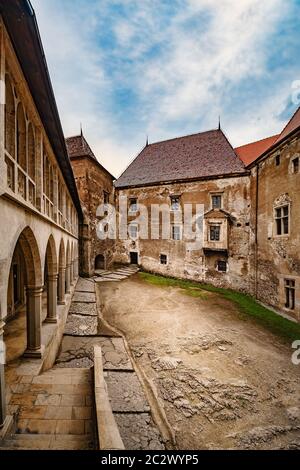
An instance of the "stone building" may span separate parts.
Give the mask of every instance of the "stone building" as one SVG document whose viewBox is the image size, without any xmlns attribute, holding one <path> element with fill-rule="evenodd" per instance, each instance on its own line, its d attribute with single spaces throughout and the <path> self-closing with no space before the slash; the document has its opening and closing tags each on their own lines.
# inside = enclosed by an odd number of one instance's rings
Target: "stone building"
<svg viewBox="0 0 300 470">
<path fill-rule="evenodd" d="M 93 276 L 95 269 L 106 269 L 112 264 L 115 244 L 115 241 L 110 239 L 100 240 L 97 235 L 97 227 L 98 223 L 97 212 L 99 205 L 109 203 L 113 204 L 114 200 L 114 187 L 113 185 L 114 177 L 99 163 L 81 132 L 81 135 L 66 139 L 67 147 L 75 178 L 84 217 L 80 261 L 81 259 L 81 271 L 84 276 Z"/>
<path fill-rule="evenodd" d="M 116 248 L 115 260 L 122 263 L 138 263 L 146 270 L 172 276 L 213 283 L 222 286 L 229 286 L 248 292 L 250 288 L 250 263 L 249 252 L 250 222 L 250 183 L 249 172 L 236 154 L 222 131 L 219 129 L 147 145 L 139 155 L 115 183 L 117 191 L 117 199 L 126 197 L 129 211 L 130 237 L 125 240 L 118 240 Z M 137 236 L 138 228 L 134 222 L 138 214 L 140 204 L 145 205 L 150 216 L 152 204 L 164 205 L 170 217 L 170 231 L 165 238 L 162 234 L 162 215 L 158 220 L 156 228 L 160 234 L 154 240 L 149 229 L 147 237 Z M 194 224 L 194 230 L 197 223 L 202 224 L 204 236 L 200 244 L 190 243 L 183 230 L 184 214 L 187 204 L 192 204 L 193 217 L 196 215 L 196 205 L 202 205 L 204 214 Z"/>
<path fill-rule="evenodd" d="M 239 148 L 236 153 L 247 163 L 251 173 L 251 222 L 252 232 L 249 249 L 251 253 L 251 269 L 254 284 L 253 291 L 258 299 L 300 320 L 300 107 L 280 134 Z"/>
<path fill-rule="evenodd" d="M 81 208 L 60 122 L 35 17 L 28 1 L 8 1 L 0 0 L 0 212 L 1 216 L 0 233 L 0 333 L 1 354 L 0 375 L 0 428 L 6 418 L 3 353 L 8 335 L 17 335 L 18 340 L 11 342 L 13 349 L 6 347 L 6 356 L 14 359 L 23 354 L 27 357 L 46 360 L 47 354 L 55 354 L 58 349 L 66 317 L 72 286 L 78 275 L 79 226 L 82 216 Z"/>
</svg>

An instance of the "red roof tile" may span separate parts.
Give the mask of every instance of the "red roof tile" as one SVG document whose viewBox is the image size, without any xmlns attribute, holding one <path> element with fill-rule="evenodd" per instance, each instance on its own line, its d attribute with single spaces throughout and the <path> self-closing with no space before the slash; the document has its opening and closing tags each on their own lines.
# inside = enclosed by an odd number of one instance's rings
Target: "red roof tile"
<svg viewBox="0 0 300 470">
<path fill-rule="evenodd" d="M 235 149 L 236 153 L 245 165 L 249 165 L 253 162 L 264 152 L 270 147 L 274 144 L 279 135 L 279 134 L 257 141 L 241 146 Z"/>
<path fill-rule="evenodd" d="M 300 107 L 299 107 L 294 114 L 290 120 L 284 128 L 281 133 L 278 137 L 275 143 L 276 144 L 280 142 L 293 132 L 298 128 L 300 128 Z"/>
<path fill-rule="evenodd" d="M 243 173 L 245 169 L 244 165 L 235 153 L 232 147 L 221 130 L 213 130 L 205 132 L 151 144 L 145 147 L 134 161 L 129 166 L 116 182 L 116 187 L 140 186 L 165 182 L 172 182 L 182 180 L 192 180 L 215 176 L 228 175 L 238 173 Z"/>
</svg>

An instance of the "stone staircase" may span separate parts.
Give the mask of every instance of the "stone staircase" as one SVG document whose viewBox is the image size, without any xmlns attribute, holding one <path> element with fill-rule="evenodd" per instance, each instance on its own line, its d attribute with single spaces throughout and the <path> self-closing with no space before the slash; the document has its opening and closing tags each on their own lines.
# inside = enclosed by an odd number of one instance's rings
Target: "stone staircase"
<svg viewBox="0 0 300 470">
<path fill-rule="evenodd" d="M 0 444 L 0 450 L 89 450 L 95 448 L 95 433 L 93 421 L 94 406 L 92 376 L 91 369 L 64 369 L 54 368 L 49 371 L 38 376 L 25 376 L 13 388 L 10 403 L 17 408 L 17 420 L 15 433 Z"/>
</svg>

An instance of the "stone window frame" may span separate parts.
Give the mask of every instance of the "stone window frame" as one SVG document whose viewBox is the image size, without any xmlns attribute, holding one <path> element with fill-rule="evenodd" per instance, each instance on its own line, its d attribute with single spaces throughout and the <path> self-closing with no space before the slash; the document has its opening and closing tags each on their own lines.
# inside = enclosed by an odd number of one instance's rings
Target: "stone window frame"
<svg viewBox="0 0 300 470">
<path fill-rule="evenodd" d="M 228 262 L 226 260 L 222 259 L 218 259 L 216 263 L 216 270 L 219 272 L 223 273 L 227 273 L 228 271 Z M 225 270 L 219 269 L 219 263 L 225 263 L 226 270 L 225 268 Z"/>
<path fill-rule="evenodd" d="M 161 253 L 160 256 L 159 261 L 160 259 L 160 264 L 163 265 L 168 265 L 168 255 L 164 253 Z M 162 260 L 164 257 L 164 263 Z"/>
<path fill-rule="evenodd" d="M 221 191 L 217 191 L 215 192 L 210 192 L 210 208 L 213 210 L 217 209 L 215 210 L 223 209 L 223 197 L 224 193 Z M 221 201 L 220 207 L 214 207 L 213 202 L 213 198 L 217 196 L 218 197 L 220 197 Z"/>
<path fill-rule="evenodd" d="M 286 301 L 285 302 L 284 306 L 286 310 L 292 311 L 294 312 L 296 308 L 296 278 L 286 277 L 284 279 L 284 292 Z"/>
<path fill-rule="evenodd" d="M 138 198 L 136 197 L 130 197 L 129 200 L 129 214 L 136 214 L 138 211 Z M 133 201 L 137 201 L 135 203 L 131 202 Z"/>
<path fill-rule="evenodd" d="M 172 225 L 171 223 L 171 239 L 174 241 L 181 241 L 183 237 L 183 231 L 182 224 L 177 223 L 173 223 Z M 179 228 L 179 238 L 174 238 L 174 227 Z"/>
<path fill-rule="evenodd" d="M 110 200 L 110 193 L 107 191 L 103 190 L 103 200 L 104 204 L 109 204 Z"/>
<path fill-rule="evenodd" d="M 175 194 L 170 196 L 170 211 L 173 212 L 177 212 L 181 210 L 181 195 L 177 195 Z M 172 201 L 176 199 L 177 200 L 178 198 L 178 202 L 175 202 L 175 203 Z"/>
<path fill-rule="evenodd" d="M 221 223 L 217 223 L 214 222 L 210 223 L 209 222 L 208 231 L 208 241 L 211 242 L 215 242 L 217 243 L 221 241 Z M 211 238 L 211 233 L 212 228 L 218 228 L 219 230 L 219 235 L 218 240 L 214 239 Z"/>
<path fill-rule="evenodd" d="M 137 240 L 139 236 L 139 225 L 137 223 L 133 222 L 128 225 L 128 234 L 130 239 L 133 240 Z M 136 228 L 136 235 L 132 235 L 131 230 L 131 228 Z"/>
<path fill-rule="evenodd" d="M 274 208 L 274 236 L 280 238 L 289 237 L 290 233 L 291 219 L 290 201 L 285 201 L 280 204 L 275 205 Z M 284 207 L 288 207 L 288 216 L 287 214 L 288 222 L 288 232 L 279 234 L 278 232 L 277 221 L 279 218 L 275 215 L 278 209 L 283 209 Z M 281 219 L 281 226 L 283 229 L 283 220 L 284 216 L 283 215 L 280 219 Z"/>
<path fill-rule="evenodd" d="M 292 171 L 293 174 L 299 174 L 300 170 L 300 157 L 297 153 L 297 155 L 293 155 L 295 156 L 291 159 Z M 296 165 L 297 167 L 297 171 L 295 171 Z M 297 161 L 297 165 L 296 163 Z"/>
</svg>

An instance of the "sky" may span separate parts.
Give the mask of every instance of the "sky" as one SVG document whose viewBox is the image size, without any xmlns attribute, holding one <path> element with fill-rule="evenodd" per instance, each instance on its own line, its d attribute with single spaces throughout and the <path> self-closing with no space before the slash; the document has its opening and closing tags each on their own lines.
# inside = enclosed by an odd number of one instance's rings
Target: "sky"
<svg viewBox="0 0 300 470">
<path fill-rule="evenodd" d="M 278 133 L 300 103 L 300 63 L 299 59 L 300 41 L 300 0 L 30 0 L 35 10 L 63 128 L 66 137 L 79 134 L 81 122 L 83 132 L 99 161 L 117 178 L 144 146 L 148 135 L 150 143 L 216 128 L 220 117 L 223 130 L 234 147 Z"/>
</svg>

